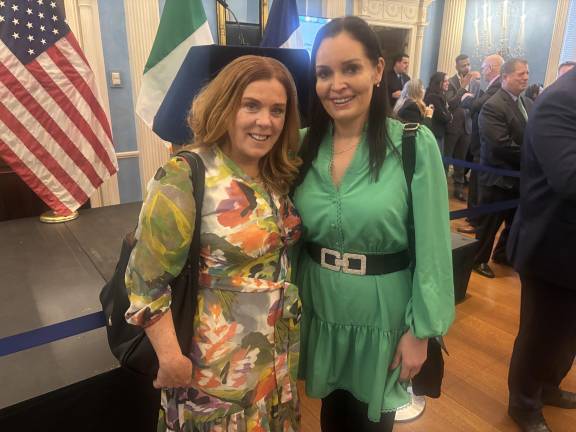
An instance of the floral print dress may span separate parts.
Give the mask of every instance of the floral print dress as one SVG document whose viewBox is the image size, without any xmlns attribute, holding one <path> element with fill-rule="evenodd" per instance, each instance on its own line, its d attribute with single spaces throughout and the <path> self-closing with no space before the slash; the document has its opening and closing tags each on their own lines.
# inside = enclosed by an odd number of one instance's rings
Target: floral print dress
<svg viewBox="0 0 576 432">
<path fill-rule="evenodd" d="M 201 235 L 200 285 L 197 312 L 193 322 L 194 332 L 190 356 L 193 366 L 193 385 L 189 388 L 163 388 L 158 430 L 194 432 L 286 432 L 299 430 L 300 418 L 296 384 L 296 377 L 299 348 L 299 327 L 300 305 L 296 286 L 289 283 L 290 271 L 286 250 L 300 236 L 300 219 L 288 198 L 267 192 L 263 186 L 244 174 L 218 147 L 198 151 L 206 166 L 205 189 L 202 212 Z M 148 194 L 141 211 L 136 237 L 138 241 L 131 255 L 126 274 L 126 283 L 131 304 L 126 314 L 127 322 L 142 326 L 151 325 L 170 309 L 170 282 L 184 267 L 194 229 L 195 209 L 189 165 L 183 158 L 175 157 L 159 170 L 148 186 Z"/>
</svg>

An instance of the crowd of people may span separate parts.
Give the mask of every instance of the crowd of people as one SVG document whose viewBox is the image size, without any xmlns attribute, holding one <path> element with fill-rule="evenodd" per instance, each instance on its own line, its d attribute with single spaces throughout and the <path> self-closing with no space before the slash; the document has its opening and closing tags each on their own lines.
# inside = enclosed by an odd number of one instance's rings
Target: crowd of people
<svg viewBox="0 0 576 432">
<path fill-rule="evenodd" d="M 188 120 L 196 138 L 191 148 L 201 156 L 206 168 L 201 224 L 196 226 L 190 166 L 177 154 L 152 178 L 142 209 L 125 281 L 131 304 L 125 318 L 132 324 L 143 326 L 157 354 L 160 367 L 154 385 L 163 390 L 159 430 L 196 432 L 239 431 L 300 431 L 300 412 L 296 379 L 304 379 L 307 396 L 322 399 L 321 422 L 322 432 L 392 431 L 396 410 L 411 400 L 407 388 L 426 362 L 430 341 L 447 333 L 455 315 L 446 166 L 441 156 L 474 161 L 496 167 L 519 170 L 522 136 L 532 105 L 521 93 L 528 85 L 528 67 L 524 60 L 487 56 L 481 73 L 488 86 L 481 90 L 478 73 L 471 70 L 468 56 L 456 57 L 456 74 L 434 73 L 426 90 L 421 81 L 408 77 L 409 56 L 397 55 L 388 73 L 376 35 L 365 21 L 354 16 L 330 20 L 317 34 L 312 51 L 310 77 L 313 89 L 308 128 L 299 130 L 297 94 L 291 75 L 281 63 L 271 58 L 245 56 L 232 61 L 196 96 Z M 183 270 L 194 230 L 201 232 L 200 283 L 191 352 L 181 352 L 171 312 L 171 281 Z M 465 183 L 478 182 L 471 206 L 519 196 L 518 180 L 480 174 L 468 179 L 464 168 L 453 166 L 454 198 L 465 201 Z M 500 223 L 511 224 L 513 211 L 481 218 L 477 223 L 480 248 L 476 269 L 489 276 L 488 258 Z M 541 421 L 541 382 L 531 385 L 532 405 L 525 403 L 526 386 L 511 385 L 511 415 L 521 424 L 527 418 Z M 558 390 L 565 368 L 546 383 L 544 403 L 561 404 L 575 395 Z M 413 173 L 407 174 L 404 142 L 410 137 L 415 141 Z M 516 360 L 533 346 L 518 336 Z M 574 181 L 558 180 L 567 189 L 562 191 L 574 200 Z M 574 355 L 563 338 L 564 360 Z"/>
<path fill-rule="evenodd" d="M 403 122 L 419 121 L 433 128 L 444 157 L 470 161 L 485 167 L 509 171 L 471 170 L 466 180 L 465 170 L 455 165 L 453 171 L 453 197 L 464 202 L 464 183 L 468 183 L 468 208 L 472 209 L 487 205 L 510 202 L 521 199 L 521 205 L 490 212 L 468 219 L 469 225 L 459 228 L 460 232 L 475 233 L 478 243 L 473 269 L 484 277 L 495 278 L 488 261 L 514 267 L 520 272 L 522 301 L 519 333 L 515 342 L 509 373 L 509 414 L 524 432 L 545 432 L 550 430 L 542 414 L 543 404 L 576 409 L 576 394 L 560 390 L 560 383 L 570 370 L 575 357 L 574 278 L 569 276 L 568 255 L 573 258 L 574 226 L 568 228 L 561 220 L 576 221 L 568 215 L 574 212 L 576 151 L 576 131 L 573 125 L 576 114 L 576 73 L 552 87 L 541 97 L 542 86 L 538 84 L 529 85 L 529 66 L 526 60 L 514 57 L 506 61 L 498 54 L 489 55 L 482 62 L 480 75 L 471 71 L 468 57 L 463 54 L 455 58 L 457 74 L 449 78 L 441 71 L 432 75 L 423 103 L 421 93 L 410 89 L 423 87 L 418 79 L 415 84 L 406 83 L 394 107 L 393 114 Z M 558 78 L 572 70 L 576 64 L 568 61 L 558 67 Z M 416 119 L 412 114 L 412 106 L 426 107 L 428 116 Z M 442 123 L 430 124 L 425 117 L 443 119 Z M 484 90 L 480 88 L 478 77 L 482 77 Z"/>
<path fill-rule="evenodd" d="M 406 76 L 406 82 L 393 108 L 393 115 L 401 121 L 423 123 L 433 131 L 443 156 L 447 158 L 471 162 L 489 167 L 518 172 L 524 131 L 532 105 L 542 88 L 540 84 L 529 85 L 529 62 L 519 58 L 513 58 L 506 61 L 498 54 L 489 55 L 482 61 L 480 73 L 471 70 L 469 56 L 462 54 L 455 58 L 456 74 L 451 77 L 440 71 L 432 75 L 425 93 L 420 80 L 410 81 L 410 77 Z M 495 275 L 489 264 L 490 258 L 494 263 L 511 266 L 506 254 L 506 245 L 515 214 L 515 207 L 507 210 L 466 218 L 467 225 L 458 227 L 459 232 L 475 234 L 479 242 L 479 249 L 474 261 L 474 271 L 485 277 L 494 279 Z M 519 199 L 519 178 L 488 171 L 470 170 L 455 164 L 452 169 L 453 197 L 466 203 L 470 209 L 491 204 Z M 574 62 L 561 63 L 558 69 L 559 77 L 574 67 Z M 405 66 L 409 57 L 401 55 L 395 58 L 399 65 Z M 389 88 L 390 98 L 395 96 Z M 447 172 L 450 163 L 445 163 Z M 395 65 L 393 71 L 400 67 Z M 494 243 L 499 232 L 498 241 Z"/>
</svg>

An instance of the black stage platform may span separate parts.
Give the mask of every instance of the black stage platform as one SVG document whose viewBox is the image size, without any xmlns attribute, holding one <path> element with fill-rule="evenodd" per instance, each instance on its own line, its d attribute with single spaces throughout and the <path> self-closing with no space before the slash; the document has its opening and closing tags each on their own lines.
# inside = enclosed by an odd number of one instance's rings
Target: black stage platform
<svg viewBox="0 0 576 432">
<path fill-rule="evenodd" d="M 89 332 L 0 358 L 0 431 L 42 431 L 155 431 L 159 393 L 153 389 L 149 380 L 134 376 L 119 368 L 115 359 L 109 351 L 104 327 Z M 79 219 L 63 224 L 51 225 L 40 223 L 37 218 L 21 219 L 0 223 L 0 338 L 93 313 L 101 309 L 98 297 L 100 289 L 114 270 L 123 235 L 135 226 L 141 202 L 82 211 Z"/>
<path fill-rule="evenodd" d="M 131 375 L 120 368 L 108 349 L 104 327 L 95 330 L 0 358 L 0 431 L 35 431 L 100 431 L 145 432 L 155 430 L 159 393 L 153 390 L 149 380 Z M 50 225 L 41 223 L 35 218 L 0 222 L 0 338 L 20 333 L 100 311 L 98 297 L 100 289 L 113 272 L 124 234 L 135 226 L 141 202 L 81 211 L 77 220 L 61 224 Z M 477 242 L 454 233 L 452 238 L 457 302 L 464 298 Z"/>
</svg>

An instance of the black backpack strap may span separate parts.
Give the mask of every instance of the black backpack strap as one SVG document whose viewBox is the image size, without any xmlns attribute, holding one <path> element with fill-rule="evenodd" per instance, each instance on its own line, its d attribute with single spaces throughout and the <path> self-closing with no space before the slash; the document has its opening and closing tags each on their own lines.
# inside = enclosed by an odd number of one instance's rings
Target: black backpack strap
<svg viewBox="0 0 576 432">
<path fill-rule="evenodd" d="M 200 241 L 202 209 L 205 185 L 205 167 L 202 160 L 198 154 L 187 151 L 181 151 L 176 155 L 185 159 L 190 166 L 194 198 L 196 206 L 195 213 L 195 224 L 187 261 L 182 271 L 174 280 L 171 285 L 172 293 L 171 309 L 176 333 L 182 352 L 187 356 L 190 351 L 194 330 L 192 325 L 197 307 L 197 298 L 199 287 L 199 267 L 201 245 Z"/>
<path fill-rule="evenodd" d="M 200 230 L 205 183 L 205 166 L 200 156 L 196 153 L 184 150 L 179 152 L 176 156 L 183 157 L 189 165 L 191 170 L 191 178 L 196 209 L 195 214 L 195 227 L 188 257 L 188 266 L 199 261 L 200 241 Z"/>
<path fill-rule="evenodd" d="M 419 127 L 419 123 L 406 123 L 404 126 L 404 130 L 402 138 L 402 163 L 408 191 L 408 219 L 407 221 L 408 247 L 411 259 L 411 264 L 413 270 L 416 262 L 415 245 L 415 233 L 413 209 L 413 201 L 411 187 L 413 176 L 415 171 L 416 157 L 416 135 Z"/>
<path fill-rule="evenodd" d="M 131 253 L 136 243 L 133 231 L 125 237 L 119 259 L 113 276 L 101 290 L 100 299 L 107 321 L 107 333 L 110 349 L 124 368 L 148 376 L 155 376 L 158 370 L 158 364 L 157 357 L 151 344 L 142 328 L 128 324 L 125 320 L 125 313 L 130 304 L 125 284 L 125 275 Z M 176 276 L 171 283 L 172 297 L 171 307 L 175 329 L 179 344 L 183 353 L 188 355 L 193 335 L 193 328 L 191 324 L 194 318 L 197 305 L 198 280 L 199 270 L 201 220 L 205 181 L 205 168 L 201 159 L 197 154 L 185 151 L 177 154 L 184 158 L 190 166 L 194 197 L 196 205 L 195 227 L 186 263 L 180 274 Z"/>
</svg>

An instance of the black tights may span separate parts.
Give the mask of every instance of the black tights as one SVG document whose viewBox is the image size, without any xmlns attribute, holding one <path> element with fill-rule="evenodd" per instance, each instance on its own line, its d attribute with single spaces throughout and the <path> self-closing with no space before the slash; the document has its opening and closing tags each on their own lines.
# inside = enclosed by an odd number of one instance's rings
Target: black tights
<svg viewBox="0 0 576 432">
<path fill-rule="evenodd" d="M 379 422 L 373 422 L 368 419 L 368 405 L 355 399 L 353 395 L 347 391 L 343 390 L 335 390 L 326 397 L 322 399 L 321 418 L 321 432 L 391 432 L 394 424 L 395 412 L 383 413 Z"/>
</svg>

